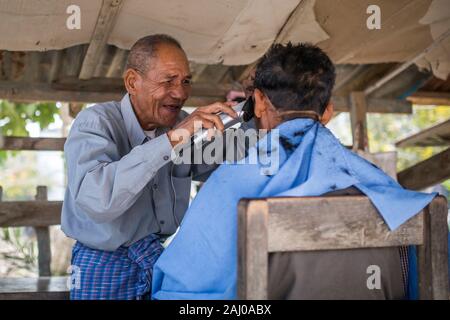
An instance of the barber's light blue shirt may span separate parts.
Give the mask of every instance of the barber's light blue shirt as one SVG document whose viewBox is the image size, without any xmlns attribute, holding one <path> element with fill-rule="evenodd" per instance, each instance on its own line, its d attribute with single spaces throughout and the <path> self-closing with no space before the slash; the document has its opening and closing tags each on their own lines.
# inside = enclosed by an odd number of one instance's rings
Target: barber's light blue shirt
<svg viewBox="0 0 450 320">
<path fill-rule="evenodd" d="M 188 206 L 192 177 L 202 180 L 217 166 L 183 164 L 175 165 L 170 161 L 172 146 L 164 130 L 158 128 L 155 139 L 149 139 L 139 124 L 127 93 L 120 102 L 109 102 L 95 105 L 82 111 L 74 122 L 64 147 L 68 176 L 68 182 L 63 205 L 61 226 L 66 235 L 92 248 L 111 251 L 123 245 L 128 246 L 150 234 L 166 236 L 173 234 L 183 217 Z M 179 121 L 185 117 L 187 113 L 181 112 Z"/>
</svg>

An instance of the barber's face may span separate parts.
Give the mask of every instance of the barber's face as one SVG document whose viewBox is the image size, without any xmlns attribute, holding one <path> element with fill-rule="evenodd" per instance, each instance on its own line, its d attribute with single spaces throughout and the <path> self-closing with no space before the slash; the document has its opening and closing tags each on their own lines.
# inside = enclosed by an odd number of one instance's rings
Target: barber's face
<svg viewBox="0 0 450 320">
<path fill-rule="evenodd" d="M 166 44 L 158 46 L 156 53 L 156 57 L 151 58 L 145 75 L 141 74 L 137 71 L 133 90 L 129 90 L 134 108 L 140 123 L 144 129 L 149 129 L 153 127 L 171 127 L 175 125 L 179 113 L 183 105 L 189 96 L 191 89 L 191 78 L 188 61 L 184 52 L 175 46 Z"/>
</svg>

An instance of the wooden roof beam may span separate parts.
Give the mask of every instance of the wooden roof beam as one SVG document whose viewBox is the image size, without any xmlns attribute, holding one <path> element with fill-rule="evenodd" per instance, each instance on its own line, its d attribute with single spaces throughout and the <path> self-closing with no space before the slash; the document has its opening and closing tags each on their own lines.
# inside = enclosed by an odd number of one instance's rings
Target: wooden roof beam
<svg viewBox="0 0 450 320">
<path fill-rule="evenodd" d="M 106 42 L 113 27 L 118 13 L 123 3 L 123 0 L 103 0 L 103 1 L 94 31 L 80 71 L 79 76 L 80 79 L 90 79 L 94 74 L 100 58 L 106 44 Z"/>
<path fill-rule="evenodd" d="M 121 92 L 106 92 L 84 91 L 78 91 L 63 89 L 56 89 L 51 84 L 45 83 L 33 83 L 27 84 L 3 81 L 0 81 L 0 99 L 7 99 L 13 101 L 49 101 L 86 102 L 84 103 L 93 102 L 100 102 L 116 100 L 120 100 L 123 95 Z"/>
<path fill-rule="evenodd" d="M 68 79 L 63 79 L 59 82 L 51 83 L 22 83 L 7 81 L 0 81 L 0 99 L 7 99 L 13 101 L 52 101 L 83 102 L 87 103 L 91 102 L 120 101 L 125 91 L 122 79 L 105 78 L 107 79 L 96 79 L 83 81 L 78 83 Z M 210 86 L 202 84 L 195 84 L 193 88 L 191 96 L 185 104 L 189 106 L 195 106 L 207 104 L 220 100 L 224 101 L 226 94 L 230 88 L 218 86 Z M 375 98 L 367 98 L 367 111 L 370 113 L 412 113 L 412 109 L 411 102 L 402 100 Z M 336 96 L 332 96 L 332 102 L 334 103 L 336 112 L 348 112 L 350 104 L 348 97 Z"/>
<path fill-rule="evenodd" d="M 421 105 L 439 105 L 450 106 L 450 93 L 448 92 L 435 92 L 423 91 L 419 91 L 406 98 L 409 101 L 414 104 Z"/>
<path fill-rule="evenodd" d="M 398 173 L 398 181 L 403 187 L 414 190 L 421 190 L 444 181 L 450 177 L 450 147 L 444 151 L 433 156 L 432 157 L 417 164 Z"/>
<path fill-rule="evenodd" d="M 446 146 L 450 145 L 450 119 L 445 121 L 431 127 L 425 129 L 417 133 L 403 139 L 399 141 L 395 144 L 397 148 L 410 147 L 415 147 L 438 146 Z"/>
<path fill-rule="evenodd" d="M 110 65 L 106 74 L 106 77 L 111 78 L 113 78 L 117 76 L 122 76 L 121 72 L 123 69 L 126 63 L 127 56 L 129 51 L 117 48 L 113 57 Z"/>
<path fill-rule="evenodd" d="M 395 99 L 375 98 L 367 98 L 367 112 L 372 113 L 393 113 L 412 114 L 412 104 L 408 101 Z M 332 96 L 331 101 L 333 102 L 335 111 L 338 112 L 349 112 L 351 103 L 349 98 L 341 96 Z"/>
<path fill-rule="evenodd" d="M 421 59 L 429 52 L 436 47 L 436 46 L 450 35 L 450 29 L 442 34 L 429 46 L 423 51 L 419 54 L 407 61 L 403 63 L 396 68 L 392 71 L 388 73 L 378 80 L 372 85 L 366 88 L 364 92 L 367 96 L 376 90 L 395 77 L 401 73 L 414 63 Z"/>
</svg>

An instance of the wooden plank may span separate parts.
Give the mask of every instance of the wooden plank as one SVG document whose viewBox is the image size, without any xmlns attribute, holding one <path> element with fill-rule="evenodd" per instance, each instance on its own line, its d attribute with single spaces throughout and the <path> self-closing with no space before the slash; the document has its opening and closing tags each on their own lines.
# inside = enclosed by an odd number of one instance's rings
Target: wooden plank
<svg viewBox="0 0 450 320">
<path fill-rule="evenodd" d="M 412 104 L 405 100 L 393 99 L 374 98 L 366 99 L 367 103 L 367 112 L 374 113 L 393 113 L 412 114 Z"/>
<path fill-rule="evenodd" d="M 428 299 L 449 300 L 448 261 L 448 232 L 447 217 L 448 211 L 446 198 L 442 196 L 437 196 L 425 211 L 424 244 L 418 247 L 419 283 L 420 299 L 430 300 Z"/>
<path fill-rule="evenodd" d="M 0 300 L 65 300 L 69 299 L 69 290 L 67 285 L 68 281 L 68 277 L 41 277 L 39 278 L 0 278 Z"/>
<path fill-rule="evenodd" d="M 37 83 L 29 84 L 4 81 L 0 81 L 0 98 L 15 101 L 49 101 L 72 102 L 90 103 L 112 101 L 120 101 L 126 92 L 121 79 L 100 79 L 81 81 L 76 82 L 67 78 L 51 84 L 43 83 Z M 218 90 L 209 85 L 196 84 L 193 88 L 191 97 L 185 103 L 186 106 L 195 106 L 206 105 L 218 101 L 225 101 L 226 88 Z"/>
<path fill-rule="evenodd" d="M 403 139 L 399 141 L 394 145 L 399 148 L 407 147 L 411 147 L 442 146 L 446 146 L 450 145 L 450 119 L 445 121 L 431 127 L 425 129 L 417 133 Z"/>
<path fill-rule="evenodd" d="M 345 72 L 345 74 L 338 78 L 336 78 L 336 82 L 333 88 L 333 91 L 337 91 L 348 83 L 352 80 L 359 74 L 366 69 L 367 69 L 367 65 L 355 65 L 357 66 L 352 66 L 352 70 Z M 340 70 L 337 66 L 336 71 Z M 340 75 L 339 72 L 338 75 Z"/>
<path fill-rule="evenodd" d="M 124 49 L 116 48 L 116 50 L 110 65 L 106 74 L 106 77 L 111 78 L 117 77 L 121 77 L 122 76 L 122 72 L 126 63 L 126 61 L 129 51 Z"/>
<path fill-rule="evenodd" d="M 428 159 L 418 163 L 413 166 L 398 173 L 398 181 L 404 188 L 415 190 L 421 190 L 439 183 L 450 177 L 450 148 L 437 154 Z"/>
<path fill-rule="evenodd" d="M 353 150 L 356 151 L 357 150 L 368 151 L 368 145 L 367 122 L 366 115 L 367 111 L 366 98 L 364 92 L 351 92 L 350 97 L 350 116 L 352 133 L 353 141 Z"/>
<path fill-rule="evenodd" d="M 64 50 L 64 58 L 62 62 L 62 69 L 60 72 L 60 78 L 71 77 L 78 78 L 79 73 L 82 66 L 83 57 L 84 57 L 87 50 L 87 45 L 77 45 Z"/>
<path fill-rule="evenodd" d="M 124 1 L 120 0 L 103 0 L 102 6 L 94 29 L 88 49 L 85 56 L 79 76 L 80 79 L 88 79 L 92 77 L 98 64 L 99 59 L 105 47 L 106 42 L 113 27 L 119 11 Z"/>
<path fill-rule="evenodd" d="M 411 94 L 411 91 L 404 88 L 416 88 L 420 87 L 426 83 L 432 77 L 432 73 L 425 73 L 418 70 L 417 66 L 413 65 L 409 67 L 396 77 L 394 78 L 371 94 L 370 97 L 375 98 L 389 98 L 406 100 L 407 95 Z M 375 80 L 379 79 L 381 77 L 389 71 L 387 71 L 382 74 L 378 76 Z M 372 84 L 375 81 L 371 81 L 368 85 Z M 368 86 L 366 85 L 364 88 Z"/>
<path fill-rule="evenodd" d="M 81 80 L 75 77 L 64 77 L 55 82 L 51 85 L 53 89 L 66 91 L 93 92 L 109 92 L 124 93 L 126 92 L 122 78 L 98 78 L 85 80 Z"/>
<path fill-rule="evenodd" d="M 117 100 L 121 100 L 122 96 L 126 92 L 122 78 L 98 78 L 87 80 L 80 80 L 75 78 L 71 78 L 67 78 L 61 79 L 57 82 L 52 84 L 52 88 L 59 90 L 70 91 L 76 91 L 85 92 L 85 91 L 101 93 L 102 92 L 120 92 L 120 98 Z M 231 88 L 229 85 L 205 83 L 196 83 L 192 86 L 191 96 L 185 104 L 185 105 L 189 105 L 195 98 L 198 102 L 199 99 L 207 99 L 212 102 L 225 100 L 226 94 Z"/>
<path fill-rule="evenodd" d="M 53 88 L 51 84 L 45 83 L 41 83 L 25 84 L 21 83 L 0 81 L 0 99 L 7 99 L 13 101 L 53 101 L 82 102 L 86 103 L 95 102 L 116 101 L 120 101 L 123 96 L 124 92 L 106 92 L 84 91 L 62 90 Z"/>
<path fill-rule="evenodd" d="M 0 81 L 0 98 L 15 101 L 52 101 L 89 103 L 111 101 L 120 101 L 126 91 L 123 85 L 123 80 L 118 78 L 106 78 L 86 80 L 82 80 L 66 77 L 50 84 L 48 83 L 26 83 L 6 81 Z M 185 103 L 186 106 L 195 106 L 204 105 L 218 101 L 224 101 L 226 94 L 231 87 L 229 86 L 213 86 L 209 84 L 196 83 L 193 87 L 191 96 Z M 367 112 L 376 113 L 412 113 L 411 103 L 407 101 L 387 99 L 372 98 L 368 99 Z M 335 110 L 339 112 L 348 112 L 350 103 L 348 98 L 339 96 L 333 96 L 332 101 L 335 106 Z"/>
<path fill-rule="evenodd" d="M 333 95 L 338 95 L 348 97 L 352 91 L 361 91 L 381 77 L 385 74 L 393 69 L 397 64 L 393 63 L 383 63 L 379 64 L 365 65 L 362 71 L 354 75 L 354 78 L 349 81 L 338 89 L 333 91 Z"/>
<path fill-rule="evenodd" d="M 0 227 L 4 227 L 41 226 L 60 225 L 61 219 L 62 201 L 2 201 L 0 204 Z"/>
<path fill-rule="evenodd" d="M 0 66 L 0 79 L 3 80 L 8 80 L 12 78 L 12 64 L 13 66 L 12 59 L 12 52 L 4 50 L 0 50 L 1 57 L 0 58 L 1 61 Z"/>
<path fill-rule="evenodd" d="M 26 52 L 25 59 L 25 68 L 23 76 L 24 81 L 27 82 L 34 82 L 39 81 L 39 63 L 41 59 L 41 55 L 40 52 L 32 51 L 28 51 L 30 52 Z"/>
<path fill-rule="evenodd" d="M 51 268 L 50 270 L 51 262 L 51 255 L 50 238 L 50 234 L 48 226 L 38 226 L 34 228 L 36 233 L 37 238 L 38 250 L 38 269 L 40 277 L 45 276 L 51 276 Z M 47 201 L 47 186 L 37 186 L 37 193 L 35 199 L 39 201 Z"/>
<path fill-rule="evenodd" d="M 447 221 L 448 209 L 447 199 L 443 196 L 439 196 L 429 205 L 430 218 L 429 241 L 425 245 L 429 244 L 431 248 L 431 258 L 430 256 L 431 265 L 432 298 L 440 300 L 449 300 L 449 288 L 448 265 L 448 225 Z"/>
<path fill-rule="evenodd" d="M 205 70 L 208 66 L 207 64 L 198 64 L 191 62 L 191 66 L 190 67 L 192 75 L 192 82 L 198 82 L 202 75 Z"/>
<path fill-rule="evenodd" d="M 23 150 L 46 151 L 63 151 L 63 149 L 66 138 L 41 138 L 21 137 L 17 137 L 7 136 L 0 140 L 0 150 Z"/>
<path fill-rule="evenodd" d="M 223 82 L 221 80 L 223 79 L 225 75 L 229 70 L 229 66 L 227 66 L 220 64 L 215 64 L 213 65 L 207 65 L 207 66 L 203 71 L 199 77 L 197 81 L 200 83 L 205 82 L 209 84 L 215 84 L 219 85 Z"/>
<path fill-rule="evenodd" d="M 97 103 L 113 101 L 120 101 L 125 93 L 126 92 L 104 92 L 82 91 L 61 90 L 52 88 L 52 86 L 47 84 L 34 84 L 29 86 L 28 88 L 12 84 L 4 85 L 0 84 L 0 98 L 12 101 L 32 101 L 49 101 L 89 103 Z M 185 102 L 185 106 L 201 106 L 210 104 L 219 101 L 225 101 L 225 96 L 197 96 L 193 95 Z"/>
<path fill-rule="evenodd" d="M 86 80 L 82 80 L 71 77 L 67 77 L 52 84 L 53 89 L 68 91 L 78 91 L 82 92 L 86 91 L 93 92 L 120 92 L 121 96 L 126 92 L 122 78 L 98 78 Z M 231 85 L 222 84 L 200 83 L 195 83 L 192 88 L 191 96 L 198 97 L 213 97 L 214 99 L 223 100 L 225 97 L 227 92 L 231 89 Z"/>
<path fill-rule="evenodd" d="M 58 79 L 59 73 L 61 69 L 62 56 L 63 51 L 61 50 L 54 50 L 52 53 L 51 63 L 51 67 L 49 71 L 49 81 L 52 82 Z"/>
<path fill-rule="evenodd" d="M 388 247 L 423 243 L 423 215 L 417 215 L 392 232 L 386 224 L 379 213 L 366 196 L 334 196 L 332 197 L 274 198 L 267 199 L 269 210 L 269 252 L 288 251 L 303 251 L 345 249 L 368 247 Z"/>
<path fill-rule="evenodd" d="M 448 92 L 435 92 L 423 91 L 419 91 L 406 98 L 406 99 L 414 104 L 421 105 L 439 105 L 450 106 L 450 93 Z"/>
<path fill-rule="evenodd" d="M 238 298 L 243 299 L 254 300 L 267 299 L 268 279 L 268 236 L 267 231 L 268 209 L 266 201 L 262 200 L 240 200 L 238 207 Z"/>
<path fill-rule="evenodd" d="M 38 248 L 38 266 L 39 276 L 51 276 L 51 255 L 50 236 L 49 227 L 46 226 L 34 227 L 36 233 Z"/>
<path fill-rule="evenodd" d="M 412 114 L 412 105 L 409 101 L 394 99 L 372 98 L 366 99 L 367 103 L 367 112 L 372 113 L 391 113 Z M 349 98 L 344 97 L 340 96 L 332 96 L 331 101 L 334 105 L 336 112 L 349 112 L 351 103 Z"/>
<path fill-rule="evenodd" d="M 424 50 L 422 52 L 403 63 L 390 72 L 388 73 L 378 80 L 372 85 L 366 88 L 363 92 L 367 95 L 371 95 L 370 94 L 401 73 L 416 62 L 421 59 L 429 52 L 437 46 L 450 35 L 450 29 L 443 33 L 430 45 Z"/>
</svg>

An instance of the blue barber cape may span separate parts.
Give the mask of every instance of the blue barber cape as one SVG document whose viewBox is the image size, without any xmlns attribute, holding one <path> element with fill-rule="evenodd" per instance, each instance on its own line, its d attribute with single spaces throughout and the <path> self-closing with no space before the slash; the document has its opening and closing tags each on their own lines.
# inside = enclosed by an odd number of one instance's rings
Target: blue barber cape
<svg viewBox="0 0 450 320">
<path fill-rule="evenodd" d="M 396 228 L 423 209 L 437 195 L 410 191 L 403 188 L 394 180 L 374 165 L 342 146 L 329 130 L 319 123 L 311 119 L 295 119 L 283 123 L 277 127 L 278 131 L 272 130 L 251 149 L 247 158 L 233 164 L 227 163 L 219 167 L 206 182 L 188 210 L 177 235 L 155 264 L 153 272 L 153 299 L 235 299 L 237 292 L 236 288 L 237 270 L 237 204 L 241 198 L 248 198 L 286 196 L 319 196 L 328 192 L 347 188 L 353 186 L 369 197 L 391 230 Z M 279 164 L 278 171 L 269 175 L 262 174 L 267 162 L 248 164 L 248 159 L 262 151 L 269 150 L 269 154 L 279 151 Z M 275 134 L 279 134 L 279 139 L 271 139 Z"/>
</svg>

